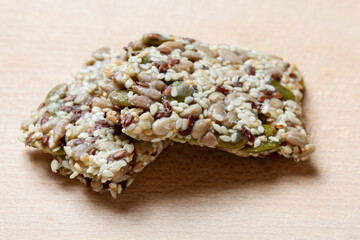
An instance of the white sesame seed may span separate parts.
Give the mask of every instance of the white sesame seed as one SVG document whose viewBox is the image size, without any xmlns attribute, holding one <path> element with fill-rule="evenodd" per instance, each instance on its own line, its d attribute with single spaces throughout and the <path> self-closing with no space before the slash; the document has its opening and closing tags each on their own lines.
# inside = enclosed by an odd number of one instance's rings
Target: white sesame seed
<svg viewBox="0 0 360 240">
<path fill-rule="evenodd" d="M 85 139 L 90 136 L 89 135 L 87 132 L 83 132 L 79 134 L 78 137 L 78 138 Z"/>
<path fill-rule="evenodd" d="M 172 97 L 176 97 L 178 95 L 177 90 L 174 86 L 171 90 L 171 95 Z"/>
<path fill-rule="evenodd" d="M 225 135 L 221 135 L 219 138 L 223 141 L 226 142 L 230 142 L 231 140 L 231 138 L 230 137 Z"/>
<path fill-rule="evenodd" d="M 238 134 L 236 132 L 232 134 L 231 137 L 231 142 L 235 142 L 237 140 L 237 136 Z"/>
<path fill-rule="evenodd" d="M 199 103 L 204 109 L 207 109 L 209 106 L 206 100 L 205 99 L 201 99 Z"/>
<path fill-rule="evenodd" d="M 79 172 L 74 172 L 68 177 L 71 179 L 73 179 L 79 175 Z"/>
<path fill-rule="evenodd" d="M 261 140 L 257 138 L 254 143 L 254 148 L 259 147 L 261 143 Z"/>
<path fill-rule="evenodd" d="M 83 171 L 82 170 L 81 166 L 77 163 L 74 164 L 75 169 L 79 172 Z"/>
<path fill-rule="evenodd" d="M 54 159 L 51 163 L 51 170 L 55 173 L 56 173 L 60 166 L 59 162 L 58 161 Z"/>
<path fill-rule="evenodd" d="M 269 111 L 269 104 L 264 104 L 261 111 L 264 115 L 265 114 Z"/>
<path fill-rule="evenodd" d="M 261 124 L 258 128 L 258 133 L 260 134 L 264 132 L 264 128 Z"/>
<path fill-rule="evenodd" d="M 150 111 L 151 115 L 155 115 L 158 110 L 158 108 L 156 104 L 152 104 L 150 107 Z"/>
<path fill-rule="evenodd" d="M 178 113 L 180 113 L 184 111 L 185 110 L 181 107 L 173 107 L 173 110 Z"/>
<path fill-rule="evenodd" d="M 103 171 L 102 175 L 105 177 L 109 178 L 114 176 L 114 173 L 106 169 L 106 170 Z"/>
<path fill-rule="evenodd" d="M 222 120 L 223 122 L 224 118 L 222 115 L 218 114 L 213 114 L 213 116 L 216 120 L 221 122 Z"/>
<path fill-rule="evenodd" d="M 221 129 L 220 125 L 213 123 L 213 126 L 215 130 L 216 131 L 220 133 L 221 133 Z"/>
<path fill-rule="evenodd" d="M 175 101 L 171 101 L 170 103 L 172 107 L 174 107 L 178 106 L 179 103 L 178 102 L 174 100 Z"/>
<path fill-rule="evenodd" d="M 134 150 L 134 145 L 132 144 L 126 144 L 124 147 L 124 151 L 125 149 L 128 153 L 132 153 Z"/>
<path fill-rule="evenodd" d="M 226 135 L 229 135 L 229 131 L 228 130 L 225 126 L 221 126 L 221 132 Z"/>
<path fill-rule="evenodd" d="M 269 138 L 270 141 L 275 142 L 279 142 L 279 139 L 275 137 L 271 136 Z"/>
<path fill-rule="evenodd" d="M 185 103 L 189 104 L 195 99 L 193 97 L 189 96 L 185 98 Z"/>
<path fill-rule="evenodd" d="M 176 129 L 179 129 L 182 125 L 182 118 L 181 120 L 180 118 L 176 120 Z"/>
</svg>

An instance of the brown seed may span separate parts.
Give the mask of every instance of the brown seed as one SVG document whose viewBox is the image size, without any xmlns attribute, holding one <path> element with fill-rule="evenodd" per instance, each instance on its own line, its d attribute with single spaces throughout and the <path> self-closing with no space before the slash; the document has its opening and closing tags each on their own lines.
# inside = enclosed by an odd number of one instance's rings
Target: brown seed
<svg viewBox="0 0 360 240">
<path fill-rule="evenodd" d="M 166 63 L 153 62 L 153 63 L 152 65 L 156 67 L 157 69 L 158 67 L 159 72 L 162 73 L 166 72 L 168 69 L 168 64 Z"/>
<path fill-rule="evenodd" d="M 127 114 L 125 115 L 124 124 L 123 123 L 124 127 L 125 127 L 129 126 L 133 121 L 134 120 L 134 116 L 133 115 L 129 113 L 130 114 Z"/>
<path fill-rule="evenodd" d="M 165 47 L 161 47 L 163 48 L 158 48 L 159 51 L 163 54 L 170 54 L 172 51 L 172 49 Z"/>
<path fill-rule="evenodd" d="M 165 100 L 163 104 L 163 105 L 165 109 L 166 110 L 171 112 L 172 111 L 172 107 L 169 102 L 170 101 Z"/>
<path fill-rule="evenodd" d="M 250 65 L 246 68 L 246 72 L 249 74 L 247 75 L 255 75 L 256 71 L 256 69 L 251 65 Z"/>
<path fill-rule="evenodd" d="M 75 115 L 76 114 L 78 113 L 78 114 L 82 113 L 81 107 L 79 105 L 74 105 L 76 106 L 73 106 L 72 111 Z"/>
<path fill-rule="evenodd" d="M 72 111 L 72 107 L 68 106 L 64 106 L 59 109 L 62 111 L 68 112 L 68 113 Z"/>
<path fill-rule="evenodd" d="M 163 90 L 163 94 L 166 96 L 169 96 L 171 92 L 172 87 L 170 85 L 168 86 Z"/>
<path fill-rule="evenodd" d="M 271 98 L 271 96 L 267 95 L 262 95 L 264 96 L 260 96 L 258 99 L 258 101 L 262 103 L 266 100 Z"/>
<path fill-rule="evenodd" d="M 261 108 L 260 107 L 260 106 L 255 103 L 256 102 L 250 101 L 251 105 L 252 108 L 258 110 L 259 112 Z"/>
<path fill-rule="evenodd" d="M 280 98 L 282 98 L 282 94 L 278 92 L 274 92 L 270 95 L 274 98 L 282 99 Z"/>
<path fill-rule="evenodd" d="M 169 65 L 172 67 L 175 65 L 180 63 L 180 60 L 178 59 L 172 59 L 171 61 L 170 59 Z"/>
<path fill-rule="evenodd" d="M 50 115 L 47 111 L 42 117 L 40 121 L 41 126 L 42 125 L 48 121 L 50 117 Z"/>
<path fill-rule="evenodd" d="M 166 63 L 162 63 L 164 64 L 161 64 L 159 68 L 158 68 L 160 73 L 165 73 L 168 69 L 168 64 Z"/>
<path fill-rule="evenodd" d="M 46 103 L 44 102 L 40 104 L 37 109 L 38 111 L 42 109 L 42 108 L 46 106 Z"/>
<path fill-rule="evenodd" d="M 286 121 L 287 126 L 291 127 L 295 127 L 295 124 L 294 123 L 290 121 Z"/>
<path fill-rule="evenodd" d="M 46 145 L 50 137 L 48 134 L 47 134 L 43 136 L 41 143 L 42 145 Z"/>
<path fill-rule="evenodd" d="M 243 82 L 237 82 L 232 85 L 235 87 L 243 87 Z"/>
<path fill-rule="evenodd" d="M 26 137 L 25 144 L 25 145 L 29 145 L 31 141 L 32 137 L 33 134 L 31 133 Z"/>
<path fill-rule="evenodd" d="M 90 155 L 95 155 L 96 153 L 96 149 L 92 149 L 90 152 Z"/>
<path fill-rule="evenodd" d="M 280 81 L 282 76 L 278 73 L 273 73 L 272 75 L 271 73 L 271 78 L 276 81 Z"/>
<path fill-rule="evenodd" d="M 265 95 L 269 95 L 269 96 L 273 93 L 271 91 L 267 90 L 260 90 L 260 94 L 261 93 Z"/>
<path fill-rule="evenodd" d="M 74 145 L 79 145 L 84 143 L 85 141 L 82 139 L 77 139 L 74 141 Z"/>
<path fill-rule="evenodd" d="M 158 111 L 154 116 L 154 119 L 157 119 L 155 120 L 165 117 L 166 112 L 162 111 Z"/>
<path fill-rule="evenodd" d="M 242 128 L 242 133 L 243 133 L 248 142 L 253 142 L 255 141 L 255 137 L 254 136 L 251 132 L 250 130 L 245 127 Z"/>
<path fill-rule="evenodd" d="M 156 33 L 149 33 L 147 36 L 149 39 L 156 40 L 160 38 L 162 36 L 160 34 Z"/>
<path fill-rule="evenodd" d="M 97 140 L 98 139 L 100 138 L 98 137 L 94 137 L 91 139 L 91 143 L 95 143 Z"/>
<path fill-rule="evenodd" d="M 122 158 L 126 155 L 127 155 L 127 151 L 125 150 L 121 150 L 116 152 L 112 155 L 112 157 L 114 160 L 118 160 Z"/>
<path fill-rule="evenodd" d="M 154 119 L 161 119 L 159 118 L 167 117 L 171 116 L 172 111 L 172 107 L 169 102 L 170 101 L 165 100 L 163 104 L 164 108 L 164 111 L 159 111 L 154 115 Z"/>
<path fill-rule="evenodd" d="M 95 95 L 90 97 L 89 97 L 86 102 L 85 105 L 87 106 L 91 106 L 93 103 L 94 98 L 98 96 Z"/>
<path fill-rule="evenodd" d="M 216 87 L 216 91 L 220 92 L 225 94 L 225 95 L 229 93 L 229 90 L 227 89 L 222 85 L 217 85 Z"/>
<path fill-rule="evenodd" d="M 290 78 L 292 78 L 296 80 L 297 79 L 297 75 L 293 73 L 290 73 L 289 77 L 290 75 Z"/>
<path fill-rule="evenodd" d="M 158 62 L 154 62 L 151 64 L 157 68 L 161 67 L 160 66 L 160 63 Z"/>
<path fill-rule="evenodd" d="M 99 120 L 98 123 L 103 126 L 106 127 L 110 126 L 109 125 L 109 123 L 105 120 Z"/>
<path fill-rule="evenodd" d="M 187 128 L 187 129 L 180 131 L 178 133 L 183 136 L 187 136 L 187 135 L 191 134 L 191 129 Z"/>
<path fill-rule="evenodd" d="M 193 115 L 190 115 L 188 118 L 188 128 L 191 130 L 193 128 L 195 121 L 195 119 Z"/>
<path fill-rule="evenodd" d="M 80 113 L 77 113 L 73 115 L 70 120 L 71 123 L 74 123 L 80 119 L 81 115 Z"/>
<path fill-rule="evenodd" d="M 114 160 L 112 156 L 108 157 L 107 158 L 107 163 L 113 162 Z"/>
<path fill-rule="evenodd" d="M 137 86 L 138 85 L 146 88 L 149 88 L 151 86 L 147 83 L 143 82 L 135 82 Z"/>
<path fill-rule="evenodd" d="M 77 97 L 75 95 L 71 95 L 66 97 L 62 100 L 65 102 L 69 102 L 72 101 Z"/>
</svg>

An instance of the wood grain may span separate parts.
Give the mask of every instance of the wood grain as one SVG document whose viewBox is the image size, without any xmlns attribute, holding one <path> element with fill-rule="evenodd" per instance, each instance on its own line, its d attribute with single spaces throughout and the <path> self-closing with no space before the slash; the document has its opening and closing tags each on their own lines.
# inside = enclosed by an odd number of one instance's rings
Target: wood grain
<svg viewBox="0 0 360 240">
<path fill-rule="evenodd" d="M 356 0 L 276 1 L 243 0 L 237 1 L 162 1 L 158 0 L 146 1 L 1 1 L 0 6 L 0 176 L 0 239 L 222 239 L 360 239 L 360 134 L 358 121 L 360 117 L 360 27 L 360 2 Z M 158 161 L 144 171 L 129 189 L 115 201 L 109 196 L 95 193 L 76 182 L 51 173 L 49 165 L 49 156 L 26 148 L 17 139 L 21 120 L 42 101 L 48 90 L 80 67 L 84 60 L 94 49 L 104 46 L 120 48 L 143 33 L 152 30 L 189 36 L 213 43 L 230 43 L 242 47 L 253 48 L 276 54 L 296 63 L 305 75 L 306 93 L 304 109 L 312 141 L 316 144 L 317 150 L 310 161 L 296 164 L 284 159 L 242 159 L 217 151 L 178 144 L 162 154 Z"/>
</svg>

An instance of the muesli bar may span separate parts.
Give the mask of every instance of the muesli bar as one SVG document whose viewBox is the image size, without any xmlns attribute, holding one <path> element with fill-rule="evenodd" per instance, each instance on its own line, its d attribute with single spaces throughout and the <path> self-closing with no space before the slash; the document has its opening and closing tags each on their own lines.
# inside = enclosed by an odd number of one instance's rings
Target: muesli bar
<svg viewBox="0 0 360 240">
<path fill-rule="evenodd" d="M 95 191 L 109 191 L 114 198 L 130 185 L 137 174 L 157 157 L 163 149 L 167 147 L 170 141 L 163 141 L 155 143 L 134 140 L 121 132 L 121 127 L 118 123 L 119 115 L 114 111 L 113 103 L 101 95 L 98 83 L 104 76 L 104 68 L 111 60 L 121 59 L 121 54 L 115 50 L 101 49 L 93 54 L 92 58 L 88 59 L 87 66 L 73 76 L 65 83 L 60 84 L 51 90 L 46 98 L 46 102 L 42 104 L 25 119 L 21 127 L 23 133 L 21 139 L 26 145 L 34 147 L 53 155 L 54 159 L 51 163 L 52 172 L 58 172 L 63 175 L 75 178 L 89 185 Z"/>
<path fill-rule="evenodd" d="M 166 139 L 220 149 L 242 156 L 266 156 L 275 152 L 288 158 L 293 158 L 297 161 L 306 159 L 315 150 L 305 129 L 301 105 L 303 86 L 303 76 L 296 66 L 285 61 L 278 57 L 253 50 L 247 50 L 224 44 L 210 45 L 193 39 L 155 33 L 146 33 L 139 41 L 131 42 L 125 49 L 127 53 L 126 60 L 118 59 L 109 64 L 104 71 L 107 78 L 101 81 L 101 88 L 108 98 L 120 111 L 122 130 L 128 136 L 146 141 L 157 142 Z"/>
</svg>

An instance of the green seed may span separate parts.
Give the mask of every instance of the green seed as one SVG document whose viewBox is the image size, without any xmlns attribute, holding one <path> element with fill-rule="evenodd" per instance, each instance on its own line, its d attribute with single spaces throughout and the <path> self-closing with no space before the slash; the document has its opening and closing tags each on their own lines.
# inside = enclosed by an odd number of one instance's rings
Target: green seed
<svg viewBox="0 0 360 240">
<path fill-rule="evenodd" d="M 261 125 L 264 127 L 264 132 L 267 137 L 274 136 L 276 134 L 276 130 L 275 127 L 274 127 L 270 125 L 265 124 Z"/>
<path fill-rule="evenodd" d="M 171 36 L 167 35 L 165 35 L 157 33 L 147 33 L 143 35 L 142 40 L 145 43 L 154 46 L 158 46 L 167 41 L 169 41 L 171 40 Z"/>
<path fill-rule="evenodd" d="M 283 101 L 284 100 L 295 100 L 295 95 L 288 89 L 279 83 L 279 82 L 272 80 L 269 84 L 275 87 L 275 90 L 280 93 L 281 93 Z"/>
<path fill-rule="evenodd" d="M 65 83 L 63 83 L 56 86 L 52 89 L 51 89 L 46 98 L 46 104 L 49 105 L 54 102 L 58 102 L 60 99 L 65 97 L 66 93 L 67 87 Z"/>
<path fill-rule="evenodd" d="M 173 84 L 172 86 L 176 88 L 177 94 L 178 95 L 175 97 L 173 98 L 179 102 L 184 102 L 185 98 L 192 95 L 194 90 L 193 89 L 187 82 L 183 81 L 178 81 L 174 83 Z"/>
<path fill-rule="evenodd" d="M 245 152 L 252 153 L 258 153 L 266 151 L 272 150 L 280 146 L 281 143 L 279 142 L 265 142 L 267 143 L 263 143 L 259 146 L 255 148 L 253 147 L 247 147 L 243 149 Z"/>
<path fill-rule="evenodd" d="M 121 107 L 129 107 L 133 105 L 129 102 L 128 93 L 128 92 L 124 90 L 117 90 L 119 91 L 114 91 L 110 93 L 109 98 L 114 105 Z"/>
<path fill-rule="evenodd" d="M 146 56 L 142 58 L 142 64 L 145 64 L 153 62 L 150 60 L 150 56 Z"/>
<path fill-rule="evenodd" d="M 59 150 L 55 152 L 48 148 L 44 147 L 40 148 L 40 149 L 45 152 L 56 156 L 60 156 L 65 155 L 65 151 L 62 149 Z"/>
<path fill-rule="evenodd" d="M 173 137 L 173 140 L 181 142 L 190 142 L 195 144 L 196 142 L 197 144 L 197 139 L 191 138 L 192 139 L 187 139 L 178 137 L 174 136 L 176 137 Z"/>
<path fill-rule="evenodd" d="M 218 142 L 218 146 L 221 147 L 225 149 L 240 149 L 244 148 L 245 145 L 247 141 L 246 140 L 245 136 L 240 132 L 238 132 L 236 141 L 234 142 L 226 142 L 222 140 L 218 137 L 217 138 Z"/>
<path fill-rule="evenodd" d="M 52 155 L 59 156 L 65 155 L 65 151 L 62 149 L 60 149 L 57 151 L 56 152 L 52 150 L 48 147 L 44 147 L 41 143 L 41 141 L 37 141 L 35 142 L 34 143 L 34 147 L 35 147 L 46 153 L 48 153 Z"/>
<path fill-rule="evenodd" d="M 45 101 L 47 106 L 51 105 L 53 103 L 59 103 L 60 99 L 64 98 L 66 95 L 67 87 L 65 83 L 63 83 L 56 86 L 52 89 L 50 91 L 47 95 Z M 52 107 L 48 109 L 48 111 L 51 115 L 55 115 L 55 113 L 59 110 L 60 106 L 59 104 L 56 104 L 56 107 L 52 106 Z"/>
</svg>

